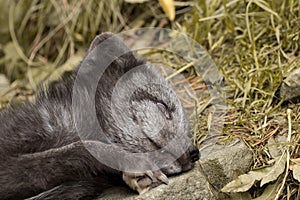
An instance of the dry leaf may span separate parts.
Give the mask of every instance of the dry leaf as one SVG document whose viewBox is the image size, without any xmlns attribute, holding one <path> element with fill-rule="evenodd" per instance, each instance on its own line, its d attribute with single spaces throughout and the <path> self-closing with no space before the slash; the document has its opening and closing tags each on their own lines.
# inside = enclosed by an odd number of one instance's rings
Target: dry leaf
<svg viewBox="0 0 300 200">
<path fill-rule="evenodd" d="M 264 168 L 256 170 L 254 170 L 240 176 L 223 187 L 221 191 L 224 192 L 244 192 L 248 190 L 252 187 L 255 182 L 261 180 L 261 186 L 277 179 L 279 175 L 281 175 L 284 171 L 286 163 L 286 153 L 283 154 L 283 155 L 274 159 L 275 163 L 274 165 Z"/>
<path fill-rule="evenodd" d="M 279 185 L 280 181 L 277 181 L 277 182 L 273 184 L 269 184 L 265 189 L 261 196 L 258 197 L 252 200 L 264 200 L 273 199 L 275 198 L 277 189 Z"/>
<path fill-rule="evenodd" d="M 275 180 L 284 172 L 286 164 L 286 161 L 287 157 L 285 152 L 283 155 L 275 158 L 275 164 L 272 166 L 267 168 L 270 169 L 270 170 L 262 180 L 260 185 L 261 187 L 265 184 Z"/>
<path fill-rule="evenodd" d="M 5 89 L 9 87 L 9 81 L 4 74 L 0 74 L 0 92 Z"/>
<path fill-rule="evenodd" d="M 274 137 L 271 137 L 268 141 L 268 149 L 272 159 L 273 158 L 280 156 L 281 155 L 282 155 L 283 150 L 282 146 L 278 140 L 278 138 L 276 138 L 276 141 Z M 283 141 L 287 141 L 287 140 L 286 136 L 284 139 L 286 139 Z"/>
<path fill-rule="evenodd" d="M 236 179 L 232 181 L 226 185 L 220 190 L 223 192 L 244 192 L 250 189 L 256 180 L 260 179 L 260 177 L 256 178 L 255 176 L 257 175 L 252 171 L 251 171 L 247 174 L 240 175 L 240 176 Z"/>
<path fill-rule="evenodd" d="M 159 3 L 164 11 L 167 17 L 172 21 L 175 19 L 175 10 L 174 1 L 172 0 L 159 0 Z"/>
<path fill-rule="evenodd" d="M 294 165 L 293 168 L 293 177 L 300 182 L 300 164 L 298 163 Z"/>
<path fill-rule="evenodd" d="M 296 158 L 294 159 L 290 159 L 291 161 L 296 163 L 300 163 L 300 158 Z"/>
</svg>

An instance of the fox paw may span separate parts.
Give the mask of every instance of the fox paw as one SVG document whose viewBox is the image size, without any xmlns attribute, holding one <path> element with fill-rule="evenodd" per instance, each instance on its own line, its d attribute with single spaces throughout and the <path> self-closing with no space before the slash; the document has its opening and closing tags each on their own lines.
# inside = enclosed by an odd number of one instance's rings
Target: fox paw
<svg viewBox="0 0 300 200">
<path fill-rule="evenodd" d="M 147 171 L 143 173 L 137 173 L 127 172 L 123 172 L 123 179 L 126 184 L 131 188 L 136 191 L 140 194 L 142 194 L 150 190 L 150 189 L 162 184 L 168 184 L 168 179 L 166 175 L 164 174 L 159 170 L 160 171 L 153 171 L 155 172 L 149 171 Z"/>
</svg>

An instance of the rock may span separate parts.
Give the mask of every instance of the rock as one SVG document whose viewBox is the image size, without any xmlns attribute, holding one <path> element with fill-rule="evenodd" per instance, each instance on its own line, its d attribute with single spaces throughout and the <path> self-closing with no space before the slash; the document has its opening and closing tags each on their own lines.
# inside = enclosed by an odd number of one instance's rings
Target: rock
<svg viewBox="0 0 300 200">
<path fill-rule="evenodd" d="M 243 142 L 235 141 L 231 143 L 222 143 L 216 144 L 206 148 L 201 151 L 201 165 L 204 173 L 207 178 L 208 182 L 213 185 L 216 189 L 220 191 L 225 185 L 240 175 L 248 172 L 249 171 L 253 161 L 253 156 L 251 151 Z"/>
<path fill-rule="evenodd" d="M 98 200 L 117 200 L 121 199 L 128 200 L 149 200 L 182 199 L 196 200 L 200 199 L 207 200 L 212 200 L 217 199 L 211 189 L 208 182 L 207 182 L 205 177 L 200 171 L 199 161 L 192 170 L 186 173 L 173 177 L 169 177 L 169 185 L 161 185 L 141 195 L 139 195 L 127 188 L 123 187 L 114 188 L 105 192 Z"/>
<path fill-rule="evenodd" d="M 286 100 L 290 100 L 295 98 L 299 98 L 300 96 L 300 68 L 297 69 L 291 72 L 283 82 L 280 89 L 280 94 L 281 98 L 284 98 L 284 96 Z"/>
<path fill-rule="evenodd" d="M 104 192 L 98 200 L 117 200 L 121 199 L 128 200 L 148 200 L 183 199 L 196 200 L 200 199 L 202 200 L 237 199 L 244 199 L 242 200 L 250 199 L 250 195 L 246 193 L 227 194 L 220 192 L 221 188 L 226 184 L 238 176 L 247 172 L 248 172 L 252 163 L 252 154 L 245 144 L 237 140 L 235 143 L 227 143 L 219 144 L 215 143 L 208 147 L 201 150 L 201 159 L 196 164 L 194 168 L 190 171 L 174 177 L 169 177 L 169 185 L 161 185 L 141 195 L 138 194 L 126 187 L 115 187 Z"/>
</svg>

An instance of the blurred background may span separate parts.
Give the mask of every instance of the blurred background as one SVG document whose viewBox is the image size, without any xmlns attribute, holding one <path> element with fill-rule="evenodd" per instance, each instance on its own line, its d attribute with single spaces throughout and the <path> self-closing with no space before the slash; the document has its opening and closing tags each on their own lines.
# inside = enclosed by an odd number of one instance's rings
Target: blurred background
<svg viewBox="0 0 300 200">
<path fill-rule="evenodd" d="M 299 135 L 300 107 L 298 102 L 288 103 L 279 95 L 279 90 L 286 76 L 292 71 L 300 67 L 300 0 L 200 0 L 196 1 L 148 0 L 51 0 L 47 1 L 39 0 L 0 0 L 0 107 L 6 107 L 12 102 L 17 103 L 27 99 L 31 100 L 39 85 L 58 78 L 64 73 L 72 70 L 80 61 L 93 38 L 99 33 L 107 31 L 115 33 L 136 28 L 151 27 L 168 28 L 186 34 L 199 43 L 206 49 L 224 76 L 226 96 L 228 111 L 225 117 L 225 126 L 220 134 L 223 140 L 230 140 L 234 138 L 241 138 L 252 149 L 255 155 L 253 168 L 257 168 L 267 165 L 271 158 L 266 152 L 268 141 L 273 135 L 287 135 L 286 109 L 290 108 L 292 112 L 292 125 L 294 132 L 291 143 L 294 147 L 290 155 L 294 159 L 299 158 Z M 182 60 L 174 58 L 168 54 L 162 53 L 153 60 L 158 60 L 185 75 L 197 90 L 205 90 L 205 83 L 192 67 L 186 67 L 186 63 Z M 197 102 L 198 109 L 197 122 L 193 128 L 195 135 L 195 143 L 200 144 L 205 138 L 209 125 L 210 116 L 205 111 L 208 106 L 205 100 Z M 280 199 L 299 199 L 299 183 L 293 176 L 289 176 L 284 180 L 278 182 L 285 185 L 280 195 Z M 259 196 L 264 189 L 254 184 L 251 193 L 253 197 Z M 152 55 L 144 55 L 150 59 Z"/>
</svg>

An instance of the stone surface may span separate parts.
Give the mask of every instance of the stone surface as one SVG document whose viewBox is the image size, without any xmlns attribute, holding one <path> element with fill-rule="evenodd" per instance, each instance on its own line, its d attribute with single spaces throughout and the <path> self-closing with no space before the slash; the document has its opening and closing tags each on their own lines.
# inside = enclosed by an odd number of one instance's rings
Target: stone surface
<svg viewBox="0 0 300 200">
<path fill-rule="evenodd" d="M 300 96 L 300 68 L 297 69 L 291 72 L 283 82 L 280 89 L 280 94 L 281 98 L 284 98 L 284 96 L 286 100 L 290 100 L 295 98 L 299 98 Z"/>
<path fill-rule="evenodd" d="M 201 159 L 196 164 L 194 168 L 190 171 L 174 177 L 169 177 L 169 185 L 161 185 L 141 195 L 138 194 L 126 187 L 116 187 L 108 190 L 102 194 L 99 200 L 117 200 L 121 199 L 130 200 L 158 200 L 171 199 L 208 200 L 233 199 L 241 199 L 245 200 L 250 198 L 249 194 L 245 193 L 230 194 L 226 194 L 219 192 L 223 186 L 238 176 L 247 172 L 248 172 L 252 163 L 252 154 L 245 144 L 239 141 L 236 141 L 231 143 L 214 143 L 201 150 Z"/>
<path fill-rule="evenodd" d="M 217 190 L 221 190 L 225 185 L 240 175 L 245 173 L 249 171 L 253 161 L 253 156 L 251 150 L 243 143 L 238 140 L 230 143 L 221 143 L 209 146 L 201 151 L 201 164 L 203 171 L 207 178 L 208 182 L 214 186 Z"/>
<path fill-rule="evenodd" d="M 130 200 L 148 200 L 177 199 L 182 199 L 197 200 L 195 199 L 212 200 L 217 199 L 214 194 L 210 188 L 209 184 L 206 180 L 205 176 L 200 172 L 200 166 L 198 162 L 192 170 L 187 173 L 182 174 L 174 177 L 169 177 L 169 185 L 161 185 L 141 195 L 139 195 L 127 188 L 123 187 L 114 188 L 105 192 L 98 200 L 117 200 L 121 199 Z"/>
</svg>

